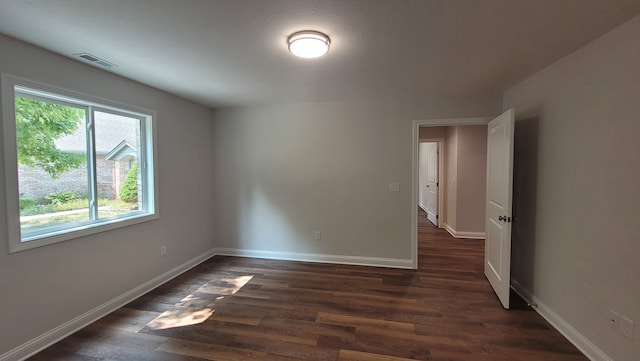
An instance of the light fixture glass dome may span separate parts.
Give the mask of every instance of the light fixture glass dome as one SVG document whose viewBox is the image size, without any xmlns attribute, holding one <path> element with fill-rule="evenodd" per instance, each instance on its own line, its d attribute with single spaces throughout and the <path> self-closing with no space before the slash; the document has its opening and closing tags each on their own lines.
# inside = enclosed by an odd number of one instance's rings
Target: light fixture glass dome
<svg viewBox="0 0 640 361">
<path fill-rule="evenodd" d="M 296 56 L 304 58 L 314 58 L 319 57 L 327 53 L 329 49 L 330 41 L 329 37 L 322 33 L 314 31 L 301 31 L 293 34 L 288 38 L 289 51 Z"/>
</svg>

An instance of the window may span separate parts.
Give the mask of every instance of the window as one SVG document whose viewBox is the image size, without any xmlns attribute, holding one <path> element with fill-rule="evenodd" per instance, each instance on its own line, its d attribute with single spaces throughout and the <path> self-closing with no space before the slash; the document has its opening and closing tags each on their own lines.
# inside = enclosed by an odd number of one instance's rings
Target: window
<svg viewBox="0 0 640 361">
<path fill-rule="evenodd" d="M 4 75 L 2 79 L 3 109 L 3 126 L 10 252 L 14 252 L 79 237 L 157 218 L 153 154 L 153 112 L 115 104 L 108 101 Z"/>
</svg>

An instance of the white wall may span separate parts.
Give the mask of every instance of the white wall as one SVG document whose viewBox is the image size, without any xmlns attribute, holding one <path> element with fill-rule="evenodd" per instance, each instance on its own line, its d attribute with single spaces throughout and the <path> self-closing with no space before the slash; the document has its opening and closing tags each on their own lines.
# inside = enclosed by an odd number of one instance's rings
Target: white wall
<svg viewBox="0 0 640 361">
<path fill-rule="evenodd" d="M 445 197 L 444 210 L 445 216 L 443 220 L 444 226 L 447 229 L 451 231 L 456 229 L 457 219 L 457 193 L 458 151 L 458 127 L 447 127 L 445 134 L 445 139 L 444 144 L 445 152 L 444 156 L 445 162 L 444 173 L 445 171 Z"/>
<path fill-rule="evenodd" d="M 475 126 L 457 126 L 457 190 L 456 199 L 457 203 L 456 226 L 456 231 L 468 236 L 473 235 L 477 237 L 482 237 L 485 231 L 486 189 L 487 149 L 487 125 L 477 125 Z"/>
<path fill-rule="evenodd" d="M 503 108 L 516 108 L 516 157 L 515 213 L 512 274 L 522 289 L 537 298 L 541 312 L 568 323 L 569 327 L 560 326 L 597 359 L 604 359 L 598 349 L 616 361 L 639 360 L 640 351 L 640 244 L 637 225 L 640 218 L 640 49 L 639 45 L 640 15 L 505 92 Z M 608 310 L 614 310 L 636 322 L 635 340 L 626 339 L 608 326 Z"/>
<path fill-rule="evenodd" d="M 5 353 L 100 305 L 213 248 L 213 229 L 211 219 L 213 170 L 210 162 L 205 161 L 213 152 L 211 142 L 212 132 L 211 111 L 206 108 L 100 70 L 48 52 L 7 37 L 0 35 L 0 71 L 61 87 L 157 111 L 157 126 L 160 219 L 86 237 L 8 255 L 7 230 L 4 208 L 6 202 L 4 166 L 0 164 L 0 248 L 0 356 Z M 159 245 L 167 245 L 167 255 L 161 258 L 159 254 Z"/>
<path fill-rule="evenodd" d="M 439 99 L 426 97 L 413 103 L 386 101 L 351 103 L 300 104 L 219 110 L 215 112 L 214 141 L 216 220 L 216 243 L 228 253 L 411 266 L 411 213 L 416 211 L 415 202 L 411 197 L 413 119 L 481 116 L 499 113 L 499 105 L 492 96 L 455 99 Z M 389 182 L 400 182 L 400 193 L 389 193 Z M 322 231 L 322 241 L 314 241 L 315 230 Z"/>
<path fill-rule="evenodd" d="M 486 153 L 487 125 L 470 125 L 464 126 L 446 127 L 444 147 L 445 171 L 444 228 L 455 237 L 464 238 L 484 238 L 484 226 L 486 187 Z"/>
</svg>

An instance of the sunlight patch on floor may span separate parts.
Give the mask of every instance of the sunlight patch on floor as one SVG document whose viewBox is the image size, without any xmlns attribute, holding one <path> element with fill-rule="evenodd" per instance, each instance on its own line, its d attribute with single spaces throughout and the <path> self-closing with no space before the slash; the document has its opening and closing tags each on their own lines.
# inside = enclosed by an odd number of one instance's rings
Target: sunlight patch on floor
<svg viewBox="0 0 640 361">
<path fill-rule="evenodd" d="M 214 310 L 210 308 L 195 309 L 189 308 L 184 308 L 182 309 L 176 309 L 164 312 L 155 319 L 148 323 L 147 326 L 151 329 L 156 330 L 188 326 L 198 324 L 203 322 L 209 318 L 214 312 Z"/>
<path fill-rule="evenodd" d="M 147 324 L 147 327 L 153 330 L 158 330 L 195 325 L 204 322 L 212 316 L 215 311 L 213 304 L 217 301 L 223 300 L 226 296 L 230 296 L 236 293 L 255 276 L 252 275 L 224 279 L 214 282 L 209 282 L 199 288 L 193 293 L 188 295 L 175 305 L 174 309 L 166 311 L 161 314 Z M 215 295 L 210 298 L 200 296 L 197 294 L 208 294 Z"/>
</svg>

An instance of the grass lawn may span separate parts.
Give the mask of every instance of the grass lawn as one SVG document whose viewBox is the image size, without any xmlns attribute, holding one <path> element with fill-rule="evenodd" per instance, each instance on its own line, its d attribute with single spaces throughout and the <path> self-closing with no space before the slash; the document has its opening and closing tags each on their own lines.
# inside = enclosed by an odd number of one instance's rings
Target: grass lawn
<svg viewBox="0 0 640 361">
<path fill-rule="evenodd" d="M 77 199 L 69 202 L 57 205 L 49 204 L 30 207 L 21 210 L 21 230 L 23 231 L 39 229 L 64 224 L 89 220 L 88 200 L 84 199 Z M 137 204 L 132 204 L 118 200 L 100 199 L 98 203 L 98 218 L 105 218 L 117 215 L 129 213 L 137 209 Z"/>
</svg>

